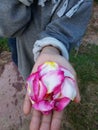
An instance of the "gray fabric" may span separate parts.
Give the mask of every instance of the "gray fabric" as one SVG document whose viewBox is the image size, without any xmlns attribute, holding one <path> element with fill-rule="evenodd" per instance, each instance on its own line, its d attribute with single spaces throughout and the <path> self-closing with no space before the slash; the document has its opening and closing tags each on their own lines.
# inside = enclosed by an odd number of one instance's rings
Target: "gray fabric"
<svg viewBox="0 0 98 130">
<path fill-rule="evenodd" d="M 33 2 L 33 0 L 18 0 L 27 6 L 30 6 Z"/>
<path fill-rule="evenodd" d="M 58 17 L 57 13 L 62 7 L 65 1 L 66 0 L 61 0 L 52 13 L 52 9 L 54 8 L 55 4 L 52 3 L 51 0 L 47 0 L 44 7 L 38 5 L 37 0 L 34 0 L 33 4 L 29 6 L 27 6 L 21 2 L 17 0 L 0 0 L 0 37 L 16 37 L 17 39 L 18 62 L 18 65 L 19 69 L 25 79 L 28 75 L 29 75 L 33 66 L 34 61 L 33 60 L 33 56 L 32 52 L 33 44 L 34 44 L 36 40 L 41 39 L 45 37 L 53 37 L 62 42 L 66 47 L 69 52 L 71 48 L 80 44 L 79 42 L 82 38 L 84 34 L 91 15 L 92 6 L 93 4 L 93 0 L 84 0 L 84 1 L 79 7 L 77 11 L 73 14 L 71 18 L 67 17 L 66 14 L 79 0 L 69 0 L 66 10 L 62 16 L 63 17 Z"/>
</svg>

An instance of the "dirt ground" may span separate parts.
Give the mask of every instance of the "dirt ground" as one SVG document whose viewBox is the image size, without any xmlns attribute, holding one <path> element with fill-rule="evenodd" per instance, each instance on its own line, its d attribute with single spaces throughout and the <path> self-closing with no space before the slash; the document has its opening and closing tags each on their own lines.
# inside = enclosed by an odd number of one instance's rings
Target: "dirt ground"
<svg viewBox="0 0 98 130">
<path fill-rule="evenodd" d="M 85 44 L 89 44 L 87 43 L 94 44 L 98 45 L 98 4 L 94 4 L 93 12 L 92 17 L 92 18 L 89 25 L 85 36 L 82 43 Z"/>
<path fill-rule="evenodd" d="M 23 80 L 21 76 L 17 70 L 17 68 L 13 63 L 11 60 L 11 53 L 9 52 L 2 52 L 0 55 L 0 130 L 28 130 L 29 127 L 30 117 L 25 117 L 22 110 L 22 106 L 25 93 L 24 81 Z M 85 36 L 83 40 L 83 44 L 87 44 L 88 43 L 93 44 L 97 44 L 98 46 L 98 4 L 96 5 L 94 5 L 94 9 L 92 18 Z M 67 122 L 65 125 L 65 120 L 66 120 L 65 118 L 62 122 L 62 130 L 76 130 Z M 82 130 L 81 127 L 80 129 L 76 129 L 78 130 Z M 87 129 L 90 130 L 92 129 Z"/>
</svg>

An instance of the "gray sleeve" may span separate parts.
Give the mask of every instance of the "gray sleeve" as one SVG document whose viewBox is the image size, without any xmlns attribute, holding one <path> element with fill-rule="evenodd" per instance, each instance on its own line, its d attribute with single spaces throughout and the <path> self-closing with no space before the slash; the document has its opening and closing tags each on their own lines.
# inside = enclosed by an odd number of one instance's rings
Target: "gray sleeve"
<svg viewBox="0 0 98 130">
<path fill-rule="evenodd" d="M 68 51 L 70 51 L 70 49 L 74 47 L 79 45 L 82 38 L 85 33 L 88 24 L 91 16 L 93 1 L 91 0 L 86 0 L 86 1 L 82 3 L 78 10 L 70 17 L 68 17 L 68 12 L 61 17 L 59 17 L 55 19 L 52 20 L 51 23 L 48 24 L 45 30 L 41 33 L 40 38 L 48 37 L 52 37 L 55 38 L 64 44 Z"/>
<path fill-rule="evenodd" d="M 20 35 L 25 28 L 29 21 L 30 21 L 31 15 L 31 11 L 30 6 L 27 6 L 21 2 L 17 0 L 0 0 L 0 37 L 10 37 Z"/>
<path fill-rule="evenodd" d="M 27 6 L 30 6 L 33 2 L 33 0 L 18 0 Z"/>
</svg>

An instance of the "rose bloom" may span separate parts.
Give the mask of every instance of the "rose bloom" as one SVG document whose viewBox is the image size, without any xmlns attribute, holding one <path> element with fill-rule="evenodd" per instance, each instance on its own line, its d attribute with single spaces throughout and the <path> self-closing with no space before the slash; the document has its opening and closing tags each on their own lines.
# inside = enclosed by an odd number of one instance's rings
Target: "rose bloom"
<svg viewBox="0 0 98 130">
<path fill-rule="evenodd" d="M 60 111 L 64 109 L 70 102 L 72 99 L 73 101 L 76 96 L 76 92 L 75 88 L 76 82 L 73 76 L 69 70 L 61 66 L 54 62 L 45 62 L 45 63 L 39 66 L 37 70 L 37 72 L 31 74 L 27 79 L 26 84 L 27 92 L 28 94 L 33 107 L 34 108 L 39 111 L 40 111 L 45 114 L 47 114 L 51 112 L 53 110 Z"/>
</svg>

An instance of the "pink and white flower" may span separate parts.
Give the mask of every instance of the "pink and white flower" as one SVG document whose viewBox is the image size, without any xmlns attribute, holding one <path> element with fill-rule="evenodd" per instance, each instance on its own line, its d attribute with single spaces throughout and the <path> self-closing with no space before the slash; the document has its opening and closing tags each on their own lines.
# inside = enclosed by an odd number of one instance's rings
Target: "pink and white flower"
<svg viewBox="0 0 98 130">
<path fill-rule="evenodd" d="M 45 63 L 39 66 L 37 70 L 37 72 L 31 74 L 27 79 L 26 86 L 28 95 L 29 95 L 32 105 L 35 109 L 40 111 L 45 114 L 47 114 L 53 110 L 53 109 L 59 111 L 63 110 L 70 102 L 72 99 L 73 101 L 76 96 L 76 90 L 75 88 L 76 82 L 74 78 L 74 77 L 69 70 L 61 66 L 54 62 L 45 62 Z"/>
</svg>

